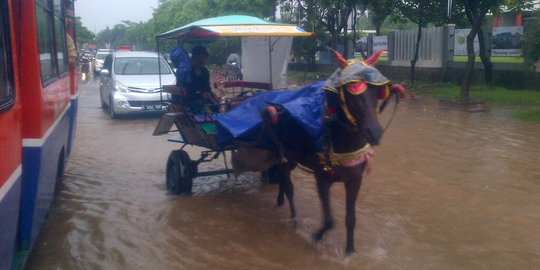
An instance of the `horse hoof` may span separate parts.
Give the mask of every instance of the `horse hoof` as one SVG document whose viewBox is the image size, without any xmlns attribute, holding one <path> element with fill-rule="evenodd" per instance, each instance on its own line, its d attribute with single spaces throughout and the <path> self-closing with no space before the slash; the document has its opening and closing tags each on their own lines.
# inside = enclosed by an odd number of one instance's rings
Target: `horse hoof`
<svg viewBox="0 0 540 270">
<path fill-rule="evenodd" d="M 291 217 L 290 223 L 292 228 L 297 228 L 297 225 L 298 223 L 295 217 L 293 217 L 292 219 Z"/>
</svg>

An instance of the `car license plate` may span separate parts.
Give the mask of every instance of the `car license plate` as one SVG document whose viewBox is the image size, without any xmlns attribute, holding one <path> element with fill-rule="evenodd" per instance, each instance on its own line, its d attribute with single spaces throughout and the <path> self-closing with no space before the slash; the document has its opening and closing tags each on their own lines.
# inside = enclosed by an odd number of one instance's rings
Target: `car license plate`
<svg viewBox="0 0 540 270">
<path fill-rule="evenodd" d="M 161 111 L 162 109 L 162 105 L 160 104 L 142 104 L 142 111 Z"/>
</svg>

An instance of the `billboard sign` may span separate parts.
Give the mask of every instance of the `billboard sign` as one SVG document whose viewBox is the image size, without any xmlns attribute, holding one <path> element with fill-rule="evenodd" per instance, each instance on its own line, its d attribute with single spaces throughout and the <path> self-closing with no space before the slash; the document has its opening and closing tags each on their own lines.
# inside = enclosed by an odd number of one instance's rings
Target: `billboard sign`
<svg viewBox="0 0 540 270">
<path fill-rule="evenodd" d="M 523 26 L 514 26 L 510 27 L 498 27 L 493 29 L 492 52 L 492 56 L 504 56 L 517 57 L 521 56 L 521 44 L 520 40 L 523 33 Z"/>
<path fill-rule="evenodd" d="M 379 51 L 380 50 L 384 50 L 388 51 L 388 36 L 373 36 L 373 52 Z M 385 56 L 388 54 L 386 53 L 382 55 Z"/>
<path fill-rule="evenodd" d="M 467 36 L 470 32 L 471 29 L 455 29 L 454 48 L 454 55 L 457 56 L 466 56 L 467 54 L 467 46 L 466 42 Z M 474 50 L 476 55 L 480 54 L 479 53 L 479 49 L 478 36 L 476 36 L 474 40 Z"/>
</svg>

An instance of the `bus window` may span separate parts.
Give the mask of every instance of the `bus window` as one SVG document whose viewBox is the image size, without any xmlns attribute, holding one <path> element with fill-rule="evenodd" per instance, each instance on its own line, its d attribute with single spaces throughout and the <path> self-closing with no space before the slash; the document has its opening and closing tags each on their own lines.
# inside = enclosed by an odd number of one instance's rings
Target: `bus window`
<svg viewBox="0 0 540 270">
<path fill-rule="evenodd" d="M 38 40 L 40 57 L 41 75 L 42 81 L 44 85 L 49 84 L 57 75 L 55 60 L 56 60 L 53 40 L 54 35 L 53 20 L 53 14 L 48 1 L 46 0 L 37 0 L 36 3 L 37 36 Z"/>
<path fill-rule="evenodd" d="M 1 23 L 0 32 L 0 113 L 6 110 L 13 104 L 14 98 L 13 99 L 14 94 L 12 81 L 11 66 L 11 50 L 10 52 L 9 17 L 7 3 L 8 2 L 4 0 L 0 0 L 0 25 Z"/>
<path fill-rule="evenodd" d="M 59 74 L 63 75 L 67 75 L 67 60 L 66 37 L 65 26 L 63 18 L 63 10 L 61 4 L 62 0 L 54 0 L 54 14 L 55 14 L 54 18 L 55 30 L 56 46 L 58 66 L 58 70 Z"/>
</svg>

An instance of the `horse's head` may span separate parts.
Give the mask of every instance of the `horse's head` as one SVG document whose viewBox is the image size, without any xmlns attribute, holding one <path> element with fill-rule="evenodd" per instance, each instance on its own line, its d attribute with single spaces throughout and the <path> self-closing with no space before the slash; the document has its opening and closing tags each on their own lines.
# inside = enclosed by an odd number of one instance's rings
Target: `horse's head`
<svg viewBox="0 0 540 270">
<path fill-rule="evenodd" d="M 379 99 L 388 100 L 392 91 L 397 91 L 402 98 L 404 94 L 404 90 L 400 85 L 391 86 L 389 80 L 385 77 L 376 69 L 372 66 L 377 62 L 378 58 L 384 51 L 380 51 L 364 61 L 359 61 L 353 60 L 348 62 L 337 52 L 332 49 L 341 67 L 327 80 L 323 88 L 327 91 L 329 113 L 340 111 L 340 116 L 346 119 L 340 119 L 341 122 L 345 122 L 350 127 L 360 130 L 365 139 L 371 144 L 375 145 L 379 144 L 383 131 L 378 119 L 381 108 L 378 104 Z"/>
</svg>

